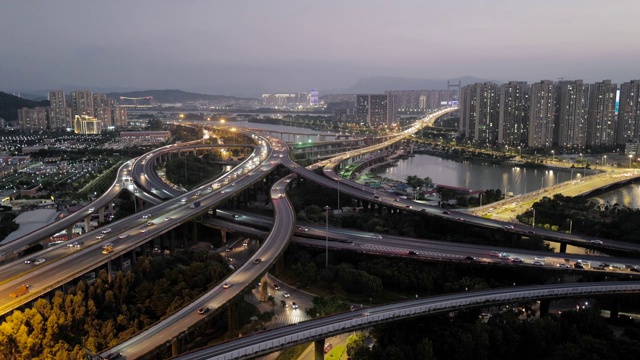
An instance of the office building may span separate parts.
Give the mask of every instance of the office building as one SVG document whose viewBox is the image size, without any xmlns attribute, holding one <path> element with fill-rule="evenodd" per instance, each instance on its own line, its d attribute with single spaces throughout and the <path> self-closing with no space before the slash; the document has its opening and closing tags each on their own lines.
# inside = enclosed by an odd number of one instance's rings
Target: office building
<svg viewBox="0 0 640 360">
<path fill-rule="evenodd" d="M 544 80 L 540 82 L 532 84 L 530 90 L 529 103 L 529 116 L 528 139 L 527 143 L 528 147 L 537 148 L 552 148 L 553 142 L 555 111 L 555 86 L 553 82 L 549 80 Z"/>
<path fill-rule="evenodd" d="M 617 84 L 612 84 L 610 80 L 606 80 L 590 85 L 588 106 L 587 123 L 586 146 L 610 146 L 614 144 L 615 140 L 615 127 L 617 120 L 615 112 L 615 104 L 616 100 Z"/>
<path fill-rule="evenodd" d="M 619 109 L 618 113 L 617 122 L 616 144 L 625 144 L 640 139 L 640 80 L 633 80 L 620 85 Z"/>
<path fill-rule="evenodd" d="M 18 121 L 19 127 L 21 131 L 31 132 L 38 131 L 43 131 L 47 130 L 47 108 L 43 107 L 37 107 L 32 109 L 26 108 L 21 108 L 18 112 Z"/>
<path fill-rule="evenodd" d="M 102 130 L 102 122 L 97 119 L 96 118 L 84 115 L 76 115 L 74 118 L 74 132 L 77 134 L 89 135 L 92 134 L 100 134 Z"/>
<path fill-rule="evenodd" d="M 557 135 L 553 135 L 557 140 L 557 145 L 561 147 L 569 148 L 573 147 L 582 148 L 586 145 L 586 141 L 589 85 L 584 84 L 582 80 L 577 80 L 573 81 L 560 81 L 557 86 L 556 115 L 555 128 Z"/>
<path fill-rule="evenodd" d="M 513 81 L 500 86 L 498 136 L 498 144 L 510 146 L 520 146 L 526 144 L 528 140 L 529 106 L 529 89 L 526 82 L 519 82 Z"/>
</svg>

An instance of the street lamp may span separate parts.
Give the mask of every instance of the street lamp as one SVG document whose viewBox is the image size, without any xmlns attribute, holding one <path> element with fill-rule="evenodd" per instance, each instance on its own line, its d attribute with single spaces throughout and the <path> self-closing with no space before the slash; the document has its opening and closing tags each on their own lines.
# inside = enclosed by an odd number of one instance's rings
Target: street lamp
<svg viewBox="0 0 640 360">
<path fill-rule="evenodd" d="M 552 162 L 556 161 L 555 160 L 555 155 L 554 150 L 551 150 L 552 156 Z"/>
<path fill-rule="evenodd" d="M 633 157 L 634 156 L 630 154 L 629 157 L 629 168 L 631 166 L 631 162 Z"/>
<path fill-rule="evenodd" d="M 606 166 L 606 161 L 607 157 L 605 154 L 603 157 L 603 166 Z"/>
<path fill-rule="evenodd" d="M 327 269 L 328 269 L 328 218 L 329 210 L 332 209 L 328 206 L 324 206 L 326 221 L 325 236 L 326 234 L 325 240 L 326 254 L 325 258 L 326 258 L 325 264 Z"/>
<path fill-rule="evenodd" d="M 542 176 L 541 181 L 541 185 L 540 189 L 544 189 L 544 177 L 546 176 Z"/>
<path fill-rule="evenodd" d="M 532 223 L 532 227 L 535 228 L 535 210 L 536 209 L 532 208 L 533 214 Z"/>
<path fill-rule="evenodd" d="M 572 221 L 571 219 L 567 219 L 570 223 L 569 234 L 573 233 L 572 232 Z"/>
</svg>

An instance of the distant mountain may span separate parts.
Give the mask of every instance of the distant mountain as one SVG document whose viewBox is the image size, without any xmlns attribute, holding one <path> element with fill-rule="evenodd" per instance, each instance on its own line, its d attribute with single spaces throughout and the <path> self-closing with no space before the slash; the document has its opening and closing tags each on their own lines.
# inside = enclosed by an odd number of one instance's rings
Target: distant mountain
<svg viewBox="0 0 640 360">
<path fill-rule="evenodd" d="M 107 97 L 118 100 L 120 96 L 137 98 L 138 97 L 143 97 L 152 96 L 155 102 L 162 103 L 180 103 L 190 101 L 202 100 L 217 101 L 231 100 L 244 99 L 236 97 L 223 95 L 211 95 L 187 92 L 180 90 L 143 90 L 145 91 L 115 92 L 107 93 Z"/>
<path fill-rule="evenodd" d="M 0 118 L 3 118 L 8 121 L 18 120 L 18 110 L 24 107 L 30 108 L 34 108 L 40 106 L 49 106 L 49 101 L 45 100 L 38 102 L 25 99 L 12 95 L 0 91 Z"/>
<path fill-rule="evenodd" d="M 429 79 L 404 78 L 400 77 L 372 77 L 359 79 L 355 84 L 348 88 L 344 89 L 342 93 L 348 94 L 369 93 L 382 93 L 389 90 L 439 90 L 447 88 L 447 80 L 454 84 L 461 80 L 463 86 L 464 85 L 479 82 L 491 81 L 469 76 L 443 80 Z"/>
<path fill-rule="evenodd" d="M 40 102 L 38 101 L 48 100 L 48 96 L 39 94 L 37 94 L 21 92 L 18 94 L 20 98 L 21 98 L 33 101 Z"/>
</svg>

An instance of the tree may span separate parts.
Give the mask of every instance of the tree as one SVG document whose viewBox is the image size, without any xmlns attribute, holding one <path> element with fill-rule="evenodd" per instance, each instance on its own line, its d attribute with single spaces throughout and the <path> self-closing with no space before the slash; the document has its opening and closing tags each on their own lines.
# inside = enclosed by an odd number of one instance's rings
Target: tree
<svg viewBox="0 0 640 360">
<path fill-rule="evenodd" d="M 356 332 L 348 337 L 346 345 L 346 349 L 348 357 L 354 357 L 357 351 L 365 348 L 365 341 L 367 337 L 367 334 L 363 332 Z"/>
</svg>

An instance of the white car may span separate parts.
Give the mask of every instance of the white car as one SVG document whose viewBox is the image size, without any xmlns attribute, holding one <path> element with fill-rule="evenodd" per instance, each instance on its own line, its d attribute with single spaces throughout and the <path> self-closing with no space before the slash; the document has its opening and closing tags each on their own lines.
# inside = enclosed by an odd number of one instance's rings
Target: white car
<svg viewBox="0 0 640 360">
<path fill-rule="evenodd" d="M 185 198 L 183 198 L 182 197 L 181 202 L 186 202 L 187 200 L 186 196 Z"/>
<path fill-rule="evenodd" d="M 36 259 L 33 263 L 34 265 L 38 265 L 43 263 L 47 260 L 44 258 L 40 258 Z"/>
<path fill-rule="evenodd" d="M 101 231 L 103 233 L 101 234 L 106 234 L 111 232 L 112 231 L 111 228 L 107 228 Z"/>
<path fill-rule="evenodd" d="M 105 235 L 103 234 L 99 234 L 95 237 L 98 239 L 101 239 L 105 237 Z"/>
<path fill-rule="evenodd" d="M 148 231 L 148 228 L 145 227 L 145 228 L 140 229 L 140 232 L 144 232 L 143 233 Z"/>
<path fill-rule="evenodd" d="M 96 208 L 92 207 L 88 209 L 90 213 L 91 212 L 95 211 L 95 209 Z"/>
<path fill-rule="evenodd" d="M 290 296 L 290 294 L 289 293 L 285 291 L 285 292 L 282 293 L 283 297 L 285 298 L 289 298 Z"/>
<path fill-rule="evenodd" d="M 118 236 L 120 237 L 118 238 L 123 239 L 125 238 L 129 235 L 127 234 L 122 234 Z"/>
</svg>

